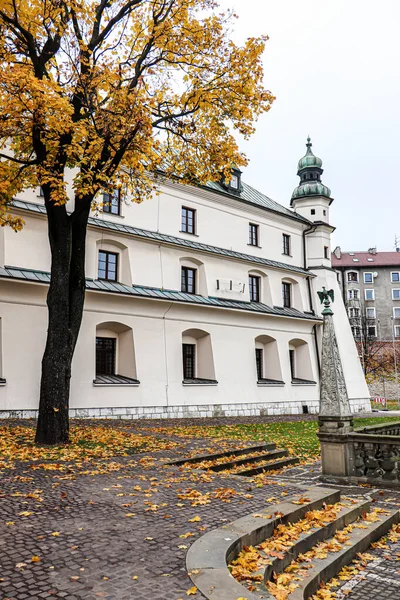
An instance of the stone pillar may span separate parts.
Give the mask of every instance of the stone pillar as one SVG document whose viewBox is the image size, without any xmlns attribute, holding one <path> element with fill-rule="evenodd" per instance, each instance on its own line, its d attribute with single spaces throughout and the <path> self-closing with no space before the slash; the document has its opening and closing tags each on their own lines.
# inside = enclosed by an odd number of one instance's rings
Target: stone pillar
<svg viewBox="0 0 400 600">
<path fill-rule="evenodd" d="M 333 313 L 330 307 L 330 303 L 333 298 L 333 290 L 327 291 L 323 288 L 323 292 L 318 292 L 321 300 L 324 304 L 324 309 L 322 313 L 324 321 L 323 326 L 322 351 L 320 386 L 319 428 L 318 435 L 321 445 L 322 467 L 322 474 L 343 477 L 351 475 L 353 471 L 354 459 L 352 445 L 348 443 L 348 434 L 353 431 L 353 418 L 350 407 L 333 321 Z"/>
</svg>

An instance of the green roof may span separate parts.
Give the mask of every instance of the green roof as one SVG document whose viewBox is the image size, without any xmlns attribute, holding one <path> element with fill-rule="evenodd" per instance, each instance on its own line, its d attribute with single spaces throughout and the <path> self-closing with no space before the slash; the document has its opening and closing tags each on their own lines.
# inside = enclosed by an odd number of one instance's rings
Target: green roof
<svg viewBox="0 0 400 600">
<path fill-rule="evenodd" d="M 102 229 L 106 229 L 146 239 L 164 242 L 168 244 L 187 248 L 211 254 L 240 260 L 260 265 L 303 275 L 312 276 L 314 275 L 309 271 L 303 268 L 272 260 L 226 249 L 221 248 L 198 242 L 166 234 L 141 229 L 131 226 L 104 220 L 99 218 L 89 217 L 89 224 Z M 13 200 L 13 207 L 42 214 L 46 214 L 45 206 L 24 201 L 18 200 Z"/>
<path fill-rule="evenodd" d="M 315 321 L 321 321 L 321 319 L 310 313 L 304 313 L 293 308 L 271 307 L 261 303 L 249 302 L 223 299 L 214 297 L 206 297 L 198 295 L 184 293 L 176 290 L 170 290 L 136 285 L 130 286 L 120 283 L 102 280 L 86 279 L 86 290 L 91 291 L 104 292 L 134 296 L 135 297 L 183 303 L 236 310 L 243 310 L 249 312 L 265 314 L 276 316 L 310 320 Z M 48 284 L 50 281 L 50 273 L 41 271 L 8 266 L 0 267 L 0 278 L 7 278 L 32 282 Z"/>
<path fill-rule="evenodd" d="M 298 171 L 300 171 L 307 168 L 312 167 L 322 168 L 322 160 L 314 155 L 312 151 L 312 145 L 310 137 L 308 137 L 306 146 L 307 150 L 305 156 L 300 159 L 298 163 Z"/>
</svg>

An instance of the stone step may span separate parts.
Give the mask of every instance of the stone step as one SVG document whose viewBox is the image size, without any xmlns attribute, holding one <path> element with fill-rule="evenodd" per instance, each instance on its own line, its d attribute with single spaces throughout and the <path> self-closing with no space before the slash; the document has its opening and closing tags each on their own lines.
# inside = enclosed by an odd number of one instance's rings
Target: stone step
<svg viewBox="0 0 400 600">
<path fill-rule="evenodd" d="M 312 567 L 308 570 L 306 578 L 296 582 L 299 587 L 295 589 L 292 593 L 288 595 L 287 600 L 308 600 L 319 589 L 321 582 L 327 582 L 338 574 L 342 568 L 350 563 L 358 554 L 366 551 L 372 543 L 376 541 L 387 533 L 392 525 L 399 522 L 399 510 L 390 510 L 387 515 L 382 515 L 380 521 L 371 523 L 363 522 L 365 529 L 354 529 L 349 535 L 349 539 L 343 546 L 339 552 L 330 552 L 325 559 L 312 559 Z"/>
<path fill-rule="evenodd" d="M 199 463 L 205 461 L 209 461 L 224 457 L 233 456 L 231 457 L 248 454 L 260 451 L 270 451 L 276 449 L 276 444 L 272 443 L 262 443 L 260 444 L 254 445 L 234 450 L 229 450 L 222 452 L 207 454 L 198 455 L 194 457 L 170 461 L 166 464 L 170 465 L 179 466 L 186 464 L 194 464 Z"/>
<path fill-rule="evenodd" d="M 299 463 L 299 459 L 295 457 L 289 457 L 279 460 L 270 462 L 270 463 L 256 467 L 239 471 L 235 471 L 235 475 L 242 476 L 250 477 L 256 475 L 260 473 L 272 471 L 280 469 L 284 467 L 289 466 L 295 465 Z"/>
<path fill-rule="evenodd" d="M 288 567 L 292 561 L 297 559 L 299 555 L 305 553 L 318 543 L 326 540 L 334 536 L 335 532 L 347 526 L 355 521 L 370 509 L 370 502 L 366 501 L 361 501 L 350 506 L 343 506 L 335 520 L 318 529 L 314 529 L 301 535 L 289 552 L 285 553 L 283 558 L 266 555 L 272 563 L 265 568 L 264 575 L 264 582 L 269 581 L 272 577 L 273 572 L 280 573 Z"/>
<path fill-rule="evenodd" d="M 272 460 L 274 459 L 288 456 L 287 450 L 283 449 L 278 449 L 268 452 L 262 452 L 256 456 L 244 458 L 239 459 L 214 465 L 207 469 L 214 472 L 218 472 L 231 469 L 242 465 L 251 464 L 262 461 L 267 460 Z"/>
</svg>

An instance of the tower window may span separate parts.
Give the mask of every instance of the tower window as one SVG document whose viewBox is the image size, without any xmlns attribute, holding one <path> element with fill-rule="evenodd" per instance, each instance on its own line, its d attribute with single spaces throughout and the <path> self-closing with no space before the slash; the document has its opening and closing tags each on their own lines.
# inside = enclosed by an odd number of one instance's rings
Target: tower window
<svg viewBox="0 0 400 600">
<path fill-rule="evenodd" d="M 329 259 L 329 248 L 328 246 L 324 246 L 324 257 L 325 259 Z"/>
<path fill-rule="evenodd" d="M 316 214 L 316 210 L 315 209 L 311 209 L 311 215 L 315 215 Z"/>
</svg>

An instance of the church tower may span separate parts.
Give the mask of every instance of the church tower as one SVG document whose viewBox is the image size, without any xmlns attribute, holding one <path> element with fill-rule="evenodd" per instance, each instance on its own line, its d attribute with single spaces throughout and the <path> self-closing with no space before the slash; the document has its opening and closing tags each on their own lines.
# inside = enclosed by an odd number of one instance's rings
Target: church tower
<svg viewBox="0 0 400 600">
<path fill-rule="evenodd" d="M 319 315 L 322 311 L 317 292 L 324 288 L 334 291 L 335 300 L 332 306 L 334 323 L 339 350 L 341 356 L 347 391 L 351 407 L 354 412 L 370 410 L 369 392 L 361 365 L 335 271 L 331 268 L 331 234 L 335 229 L 330 223 L 330 207 L 333 201 L 330 189 L 322 183 L 321 178 L 323 172 L 321 159 L 314 155 L 310 138 L 307 138 L 307 152 L 300 160 L 298 164 L 298 174 L 300 182 L 293 192 L 291 200 L 291 207 L 299 214 L 306 218 L 311 223 L 304 232 L 304 263 L 313 275 L 311 283 L 314 308 Z M 319 333 L 319 342 L 323 342 Z"/>
<path fill-rule="evenodd" d="M 306 143 L 307 150 L 305 155 L 298 162 L 298 174 L 300 181 L 299 185 L 294 189 L 291 200 L 291 207 L 298 213 L 313 222 L 314 226 L 307 232 L 307 260 L 309 268 L 316 267 L 331 267 L 331 234 L 336 229 L 329 224 L 329 210 L 333 200 L 330 189 L 322 183 L 321 176 L 323 172 L 322 165 L 322 160 L 313 154 L 311 140 L 309 136 Z"/>
</svg>

